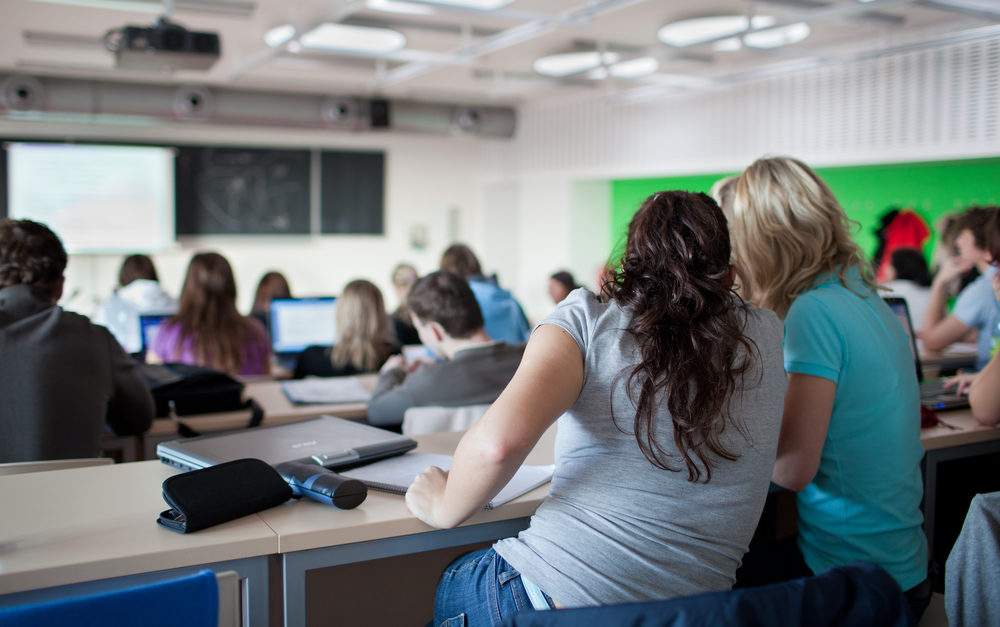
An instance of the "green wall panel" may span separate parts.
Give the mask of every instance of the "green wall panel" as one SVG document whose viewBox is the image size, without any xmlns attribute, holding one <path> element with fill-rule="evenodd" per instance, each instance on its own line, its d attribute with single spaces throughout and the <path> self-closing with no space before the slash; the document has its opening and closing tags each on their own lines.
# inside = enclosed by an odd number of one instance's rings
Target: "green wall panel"
<svg viewBox="0 0 1000 627">
<path fill-rule="evenodd" d="M 861 225 L 855 232 L 855 239 L 867 254 L 874 253 L 875 245 L 874 231 L 882 214 L 893 206 L 912 207 L 932 226 L 941 215 L 976 204 L 1000 204 L 1000 158 L 985 159 L 906 163 L 860 166 L 817 168 L 817 172 L 829 185 L 849 216 Z M 708 192 L 715 181 L 736 172 L 724 172 L 712 174 L 616 180 L 612 181 L 612 235 L 613 259 L 621 254 L 628 223 L 644 199 L 657 191 L 669 189 Z M 924 250 L 929 254 L 935 243 L 933 239 Z"/>
</svg>

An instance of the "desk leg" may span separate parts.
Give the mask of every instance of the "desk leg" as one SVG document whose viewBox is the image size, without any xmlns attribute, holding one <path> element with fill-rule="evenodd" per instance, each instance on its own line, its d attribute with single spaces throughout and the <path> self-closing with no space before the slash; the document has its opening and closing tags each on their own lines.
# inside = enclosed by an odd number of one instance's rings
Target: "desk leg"
<svg viewBox="0 0 1000 627">
<path fill-rule="evenodd" d="M 344 545 L 320 548 L 283 554 L 284 626 L 289 627 L 300 627 L 306 625 L 306 599 L 305 588 L 307 571 L 314 569 L 397 556 L 471 544 L 513 536 L 527 527 L 530 518 L 522 518 L 444 530 L 439 530 L 421 534 L 395 537 Z"/>
</svg>

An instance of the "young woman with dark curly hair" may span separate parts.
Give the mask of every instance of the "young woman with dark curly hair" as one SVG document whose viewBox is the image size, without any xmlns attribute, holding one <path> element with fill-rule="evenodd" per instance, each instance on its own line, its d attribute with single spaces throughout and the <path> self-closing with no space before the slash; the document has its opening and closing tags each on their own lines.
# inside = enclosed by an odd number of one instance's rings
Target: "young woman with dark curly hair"
<svg viewBox="0 0 1000 627">
<path fill-rule="evenodd" d="M 462 438 L 448 474 L 432 466 L 415 481 L 405 497 L 412 513 L 435 527 L 454 527 L 478 511 L 510 478 L 545 431 L 558 419 L 556 467 L 550 493 L 535 513 L 528 529 L 489 548 L 459 558 L 441 575 L 435 605 L 436 625 L 464 613 L 467 625 L 497 624 L 522 609 L 596 605 L 667 598 L 730 588 L 764 504 L 776 448 L 785 383 L 781 360 L 781 325 L 773 313 L 746 305 L 734 292 L 726 218 L 709 196 L 679 192 L 662 192 L 648 198 L 632 220 L 621 268 L 605 286 L 604 303 L 586 289 L 575 290 L 535 329 L 515 377 L 484 417 Z"/>
</svg>

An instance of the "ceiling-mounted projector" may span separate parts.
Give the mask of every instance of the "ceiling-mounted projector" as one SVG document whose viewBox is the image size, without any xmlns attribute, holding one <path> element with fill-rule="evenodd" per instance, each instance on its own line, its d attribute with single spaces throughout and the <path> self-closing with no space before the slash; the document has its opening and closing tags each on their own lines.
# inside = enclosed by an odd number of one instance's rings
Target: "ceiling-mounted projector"
<svg viewBox="0 0 1000 627">
<path fill-rule="evenodd" d="M 113 29 L 106 34 L 104 40 L 106 48 L 115 53 L 117 67 L 127 69 L 162 71 L 191 70 L 207 70 L 220 58 L 220 39 L 217 33 L 192 31 L 161 17 L 153 26 L 145 27 L 128 25 L 118 29 Z"/>
</svg>

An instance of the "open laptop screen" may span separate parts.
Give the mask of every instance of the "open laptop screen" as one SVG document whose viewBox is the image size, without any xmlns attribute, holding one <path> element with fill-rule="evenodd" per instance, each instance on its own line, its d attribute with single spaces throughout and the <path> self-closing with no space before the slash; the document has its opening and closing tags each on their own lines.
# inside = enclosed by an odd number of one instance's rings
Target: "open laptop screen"
<svg viewBox="0 0 1000 627">
<path fill-rule="evenodd" d="M 886 296 L 884 300 L 900 323 L 910 339 L 911 350 L 913 354 L 918 381 L 923 381 L 922 367 L 919 358 L 919 354 L 911 319 L 905 299 L 898 297 L 890 297 Z"/>
<path fill-rule="evenodd" d="M 159 331 L 162 324 L 166 321 L 171 318 L 173 314 L 140 314 L 139 319 L 141 338 L 141 355 L 145 356 L 148 352 Z"/>
<path fill-rule="evenodd" d="M 335 313 L 337 300 L 333 297 L 318 297 L 316 298 L 301 298 L 275 299 L 271 301 L 269 323 L 273 353 L 279 354 L 299 353 L 309 346 L 332 346 L 336 339 Z"/>
</svg>

